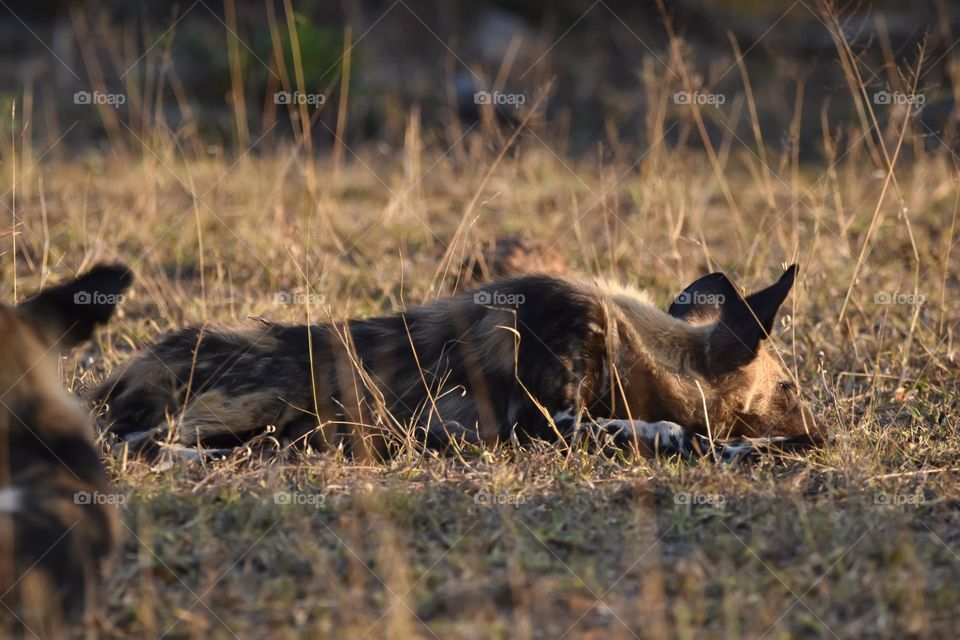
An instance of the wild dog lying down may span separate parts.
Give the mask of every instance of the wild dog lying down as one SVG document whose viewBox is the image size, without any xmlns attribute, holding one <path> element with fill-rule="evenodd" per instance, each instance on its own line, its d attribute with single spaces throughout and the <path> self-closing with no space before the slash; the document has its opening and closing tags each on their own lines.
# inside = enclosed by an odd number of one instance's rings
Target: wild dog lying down
<svg viewBox="0 0 960 640">
<path fill-rule="evenodd" d="M 277 437 L 310 442 L 314 446 L 342 446 L 361 458 L 387 457 L 395 440 L 411 434 L 430 447 L 445 447 L 453 438 L 475 443 L 534 438 L 557 439 L 583 432 L 609 434 L 622 443 L 634 443 L 643 450 L 690 453 L 695 434 L 714 437 L 771 436 L 815 437 L 814 423 L 789 375 L 760 344 L 771 330 L 776 313 L 792 287 L 797 269 L 794 265 L 775 284 L 744 299 L 724 274 L 710 274 L 689 285 L 666 313 L 654 307 L 640 290 L 603 283 L 586 283 L 539 275 L 502 281 L 473 292 L 433 302 L 390 316 L 309 326 L 266 325 L 243 333 L 207 328 L 186 329 L 167 336 L 115 372 L 93 396 L 108 406 L 103 422 L 110 433 L 133 448 L 155 452 L 157 441 L 183 445 L 229 446 L 241 443 L 271 427 Z"/>
<path fill-rule="evenodd" d="M 66 625 L 77 620 L 96 603 L 98 585 L 116 540 L 117 516 L 107 493 L 110 489 L 94 443 L 91 416 L 61 387 L 56 363 L 59 353 L 89 338 L 96 325 L 108 321 L 119 295 L 129 286 L 132 277 L 123 266 L 101 266 L 66 284 L 49 289 L 13 308 L 0 305 L 0 541 L 0 636 L 63 637 Z"/>
</svg>

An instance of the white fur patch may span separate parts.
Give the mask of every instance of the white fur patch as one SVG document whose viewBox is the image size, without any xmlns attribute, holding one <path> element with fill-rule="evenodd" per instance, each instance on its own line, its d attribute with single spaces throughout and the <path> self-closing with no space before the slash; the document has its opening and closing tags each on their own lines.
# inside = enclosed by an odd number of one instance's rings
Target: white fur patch
<svg viewBox="0 0 960 640">
<path fill-rule="evenodd" d="M 22 490 L 17 488 L 10 487 L 8 488 L 0 489 L 0 513 L 14 513 L 20 510 L 22 506 Z"/>
<path fill-rule="evenodd" d="M 748 442 L 747 443 L 735 444 L 724 444 L 721 449 L 720 456 L 721 461 L 726 462 L 735 462 L 745 456 L 756 451 L 754 445 Z"/>
<path fill-rule="evenodd" d="M 685 433 L 684 428 L 675 423 L 667 421 L 649 422 L 637 420 L 612 420 L 600 422 L 610 432 L 618 432 L 622 436 L 629 438 L 635 438 L 646 443 L 652 447 L 658 447 L 670 450 L 681 451 L 685 449 L 684 437 Z"/>
<path fill-rule="evenodd" d="M 683 431 L 682 427 L 669 421 L 647 422 L 639 420 L 604 420 L 599 422 L 609 428 L 619 430 L 625 435 L 636 435 L 642 438 L 659 436 L 667 438 Z"/>
<path fill-rule="evenodd" d="M 175 444 L 162 444 L 161 449 L 160 461 L 151 467 L 151 471 L 156 472 L 166 471 L 174 467 L 177 462 L 188 464 L 227 458 L 236 450 L 216 448 L 200 450 L 196 448 Z"/>
</svg>

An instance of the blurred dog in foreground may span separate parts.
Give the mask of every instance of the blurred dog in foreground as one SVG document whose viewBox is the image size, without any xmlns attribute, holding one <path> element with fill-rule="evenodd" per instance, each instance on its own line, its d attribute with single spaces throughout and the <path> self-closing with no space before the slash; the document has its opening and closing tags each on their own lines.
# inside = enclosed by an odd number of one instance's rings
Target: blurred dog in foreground
<svg viewBox="0 0 960 640">
<path fill-rule="evenodd" d="M 167 336 L 118 369 L 92 396 L 104 409 L 103 426 L 123 446 L 154 454 L 163 447 L 231 447 L 261 435 L 322 448 L 341 447 L 359 459 L 384 459 L 410 440 L 441 450 L 456 441 L 476 444 L 541 439 L 569 441 L 585 435 L 607 444 L 635 447 L 645 454 L 668 452 L 693 455 L 713 448 L 714 441 L 732 438 L 779 437 L 773 444 L 810 444 L 821 437 L 792 377 L 763 344 L 773 328 L 775 315 L 794 284 L 796 267 L 792 266 L 771 286 L 744 298 L 725 275 L 713 272 L 688 286 L 665 313 L 636 288 L 543 275 L 502 280 L 465 294 L 439 300 L 389 316 L 308 326 L 261 325 L 250 331 L 232 331 L 208 327 L 184 329 Z M 750 441 L 721 451 L 721 455 L 736 456 L 756 449 Z"/>
<path fill-rule="evenodd" d="M 107 322 L 132 277 L 125 267 L 101 266 L 70 282 L 45 290 L 16 307 L 0 306 L 0 543 L 0 637 L 64 637 L 66 628 L 92 610 L 98 599 L 98 588 L 116 540 L 118 519 L 98 452 L 94 447 L 92 421 L 80 404 L 61 387 L 57 367 L 58 354 L 90 338 L 96 325 Z"/>
</svg>

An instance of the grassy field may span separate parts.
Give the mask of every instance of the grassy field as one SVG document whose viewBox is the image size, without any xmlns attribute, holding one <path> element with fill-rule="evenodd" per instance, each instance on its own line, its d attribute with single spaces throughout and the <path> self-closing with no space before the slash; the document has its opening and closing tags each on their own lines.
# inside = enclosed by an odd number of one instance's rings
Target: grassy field
<svg viewBox="0 0 960 640">
<path fill-rule="evenodd" d="M 877 171 L 859 131 L 828 137 L 827 163 L 804 166 L 789 152 L 755 151 L 730 138 L 711 154 L 665 146 L 605 148 L 599 157 L 571 158 L 532 122 L 513 141 L 484 125 L 442 145 L 411 127 L 401 149 L 370 145 L 308 160 L 296 144 L 229 155 L 174 135 L 126 133 L 128 148 L 35 162 L 42 149 L 6 148 L 8 226 L 2 240 L 2 294 L 8 301 L 105 259 L 131 264 L 138 279 L 117 320 L 89 347 L 63 360 L 63 380 L 80 395 L 137 349 L 164 331 L 200 323 L 303 322 L 384 313 L 461 289 L 457 266 L 495 238 L 518 233 L 545 239 L 577 273 L 639 283 L 664 307 L 683 286 L 708 270 L 723 269 L 747 289 L 770 282 L 784 263 L 800 262 L 800 279 L 778 322 L 775 341 L 832 440 L 826 449 L 795 460 L 739 467 L 617 458 L 540 446 L 477 451 L 444 459 L 412 450 L 381 466 L 361 466 L 332 454 L 237 455 L 229 460 L 161 469 L 106 453 L 111 476 L 123 497 L 124 541 L 110 582 L 107 606 L 91 633 L 104 638 L 384 638 L 955 637 L 960 600 L 960 441 L 956 337 L 960 314 L 960 268 L 953 249 L 958 177 L 950 153 L 925 154 L 911 132 L 899 148 L 897 129 L 886 139 L 893 171 Z"/>
</svg>

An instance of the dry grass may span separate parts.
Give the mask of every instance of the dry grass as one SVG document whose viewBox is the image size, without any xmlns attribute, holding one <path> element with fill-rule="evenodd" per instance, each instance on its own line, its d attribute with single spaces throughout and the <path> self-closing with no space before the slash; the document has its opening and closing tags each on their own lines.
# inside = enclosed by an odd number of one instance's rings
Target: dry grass
<svg viewBox="0 0 960 640">
<path fill-rule="evenodd" d="M 153 471 L 139 461 L 108 459 L 114 483 L 124 495 L 125 542 L 110 583 L 108 607 L 95 627 L 101 637 L 245 638 L 250 637 L 954 637 L 960 601 L 957 325 L 960 321 L 960 269 L 953 253 L 958 177 L 950 153 L 926 154 L 910 113 L 895 111 L 867 137 L 873 114 L 851 130 L 825 122 L 824 165 L 803 165 L 796 154 L 727 138 L 708 152 L 666 146 L 674 86 L 648 69 L 650 146 L 607 148 L 601 159 L 566 157 L 546 126 L 532 118 L 514 140 L 488 122 L 444 143 L 424 139 L 413 114 L 403 148 L 346 148 L 305 161 L 300 143 L 225 155 L 194 137 L 157 127 L 144 136 L 118 123 L 113 150 L 32 165 L 22 144 L 4 148 L 15 232 L 2 237 L 2 297 L 18 296 L 102 259 L 131 264 L 139 278 L 119 317 L 92 348 L 64 360 L 64 382 L 81 394 L 136 349 L 166 330 L 207 322 L 242 325 L 256 318 L 295 323 L 382 313 L 446 294 L 458 288 L 456 265 L 484 242 L 515 231 L 547 239 L 581 274 L 618 278 L 648 287 L 664 306 L 683 285 L 709 269 L 722 268 L 746 288 L 768 283 L 783 263 L 800 262 L 801 276 L 777 328 L 777 345 L 833 439 L 828 449 L 784 464 L 739 468 L 558 453 L 547 446 L 470 452 L 446 459 L 411 452 L 382 467 L 362 467 L 334 455 L 231 460 Z M 702 116 L 686 113 L 679 139 L 696 138 Z M 855 61 L 845 61 L 857 92 Z M 669 62 L 682 65 L 679 45 Z"/>
<path fill-rule="evenodd" d="M 636 167 L 560 161 L 529 137 L 496 165 L 479 136 L 466 142 L 472 161 L 467 168 L 431 149 L 416 161 L 431 170 L 413 185 L 404 155 L 383 157 L 361 152 L 312 197 L 299 162 L 287 153 L 262 153 L 231 161 L 166 154 L 88 156 L 81 163 L 39 165 L 18 186 L 17 272 L 19 294 L 98 259 L 120 259 L 134 266 L 139 278 L 118 319 L 92 348 L 64 361 L 64 381 L 80 392 L 159 332 L 201 322 L 245 324 L 250 316 L 292 322 L 383 312 L 450 292 L 455 268 L 444 279 L 443 255 L 453 262 L 494 235 L 521 230 L 550 239 L 578 270 L 641 283 L 664 304 L 682 285 L 708 268 L 723 267 L 746 286 L 767 282 L 782 262 L 800 261 L 802 275 L 776 341 L 835 440 L 827 450 L 779 467 L 735 468 L 560 454 L 547 448 L 468 453 L 461 460 L 408 455 L 380 468 L 359 467 L 335 456 L 231 461 L 153 472 L 136 461 L 111 460 L 112 477 L 125 496 L 125 538 L 101 626 L 102 636 L 238 637 L 366 637 L 617 636 L 950 635 L 960 601 L 957 523 L 958 449 L 955 325 L 959 319 L 956 261 L 947 261 L 956 179 L 944 158 L 914 160 L 896 169 L 904 204 L 886 202 L 843 322 L 837 315 L 884 179 L 852 153 L 824 178 L 804 167 L 791 186 L 774 179 L 771 192 L 748 171 L 749 153 L 732 153 L 724 171 L 742 211 L 734 221 L 709 167 L 698 154 L 658 150 Z M 924 304 L 877 304 L 879 292 L 909 293 L 917 271 Z M 5 298 L 10 300 L 13 266 L 8 237 L 3 269 Z M 277 304 L 279 292 L 314 293 L 297 304 Z M 290 491 L 306 504 L 276 504 L 274 493 Z M 477 194 L 477 205 L 464 221 L 457 216 Z M 908 218 L 919 257 L 916 261 L 906 228 Z M 882 506 L 879 495 L 907 504 Z"/>
</svg>

